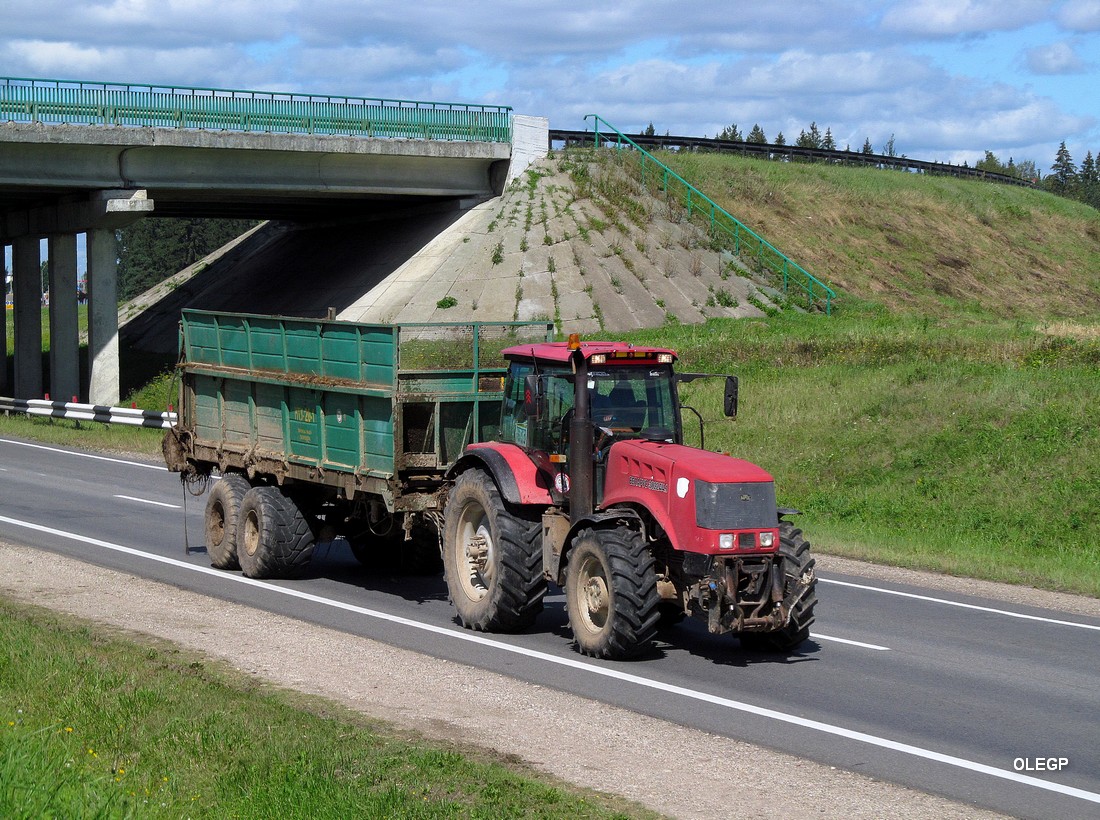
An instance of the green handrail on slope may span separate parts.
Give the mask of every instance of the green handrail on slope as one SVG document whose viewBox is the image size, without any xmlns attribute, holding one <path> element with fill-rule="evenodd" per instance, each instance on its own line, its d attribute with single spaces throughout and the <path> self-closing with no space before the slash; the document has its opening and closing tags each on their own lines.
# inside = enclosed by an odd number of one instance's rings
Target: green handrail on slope
<svg viewBox="0 0 1100 820">
<path fill-rule="evenodd" d="M 123 126 L 142 126 L 218 130 L 486 142 L 511 142 L 511 106 L 501 106 L 221 89 L 0 77 L 0 121 Z"/>
<path fill-rule="evenodd" d="M 601 137 L 600 128 L 601 123 L 617 136 L 613 141 L 620 148 L 624 143 L 632 147 L 640 158 L 642 182 L 646 184 L 647 165 L 651 164 L 660 172 L 662 190 L 668 194 L 670 182 L 681 187 L 680 199 L 688 210 L 689 219 L 697 212 L 707 217 L 711 233 L 722 233 L 732 240 L 734 253 L 740 254 L 743 246 L 765 266 L 782 277 L 784 293 L 795 287 L 801 287 L 807 298 L 807 306 L 812 308 L 823 299 L 825 313 L 830 315 L 832 302 L 836 297 L 835 291 L 808 272 L 726 211 L 670 168 L 598 115 L 589 113 L 584 119 L 593 118 L 595 145 L 599 146 Z M 613 142 L 609 137 L 605 142 Z"/>
</svg>

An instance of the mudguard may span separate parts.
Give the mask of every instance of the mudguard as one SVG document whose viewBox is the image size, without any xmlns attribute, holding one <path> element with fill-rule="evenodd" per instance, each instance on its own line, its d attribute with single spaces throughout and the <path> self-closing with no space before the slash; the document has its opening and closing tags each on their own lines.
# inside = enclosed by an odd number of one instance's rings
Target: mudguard
<svg viewBox="0 0 1100 820">
<path fill-rule="evenodd" d="M 547 476 L 539 472 L 535 464 L 523 449 L 514 444 L 506 443 L 488 442 L 469 445 L 460 458 L 446 474 L 449 479 L 471 467 L 481 467 L 493 477 L 504 499 L 509 503 L 519 505 L 536 505 L 545 506 L 553 503 Z"/>
</svg>

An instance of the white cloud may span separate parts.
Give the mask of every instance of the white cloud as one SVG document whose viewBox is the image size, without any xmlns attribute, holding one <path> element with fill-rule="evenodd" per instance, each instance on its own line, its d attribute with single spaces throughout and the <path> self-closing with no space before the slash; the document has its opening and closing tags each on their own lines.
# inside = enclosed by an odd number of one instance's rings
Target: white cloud
<svg viewBox="0 0 1100 820">
<path fill-rule="evenodd" d="M 1058 10 L 1057 17 L 1058 23 L 1068 30 L 1075 32 L 1083 33 L 1100 31 L 1100 0 L 1069 0 Z"/>
<path fill-rule="evenodd" d="M 895 4 L 883 17 L 884 29 L 910 34 L 943 37 L 984 34 L 989 32 L 1014 30 L 1040 21 L 1048 11 L 1049 3 L 1042 0 L 914 0 Z"/>
<path fill-rule="evenodd" d="M 1048 75 L 1056 75 L 1080 73 L 1085 70 L 1085 63 L 1070 44 L 1066 42 L 1059 42 L 1027 50 L 1026 59 L 1028 69 L 1037 74 Z"/>
</svg>

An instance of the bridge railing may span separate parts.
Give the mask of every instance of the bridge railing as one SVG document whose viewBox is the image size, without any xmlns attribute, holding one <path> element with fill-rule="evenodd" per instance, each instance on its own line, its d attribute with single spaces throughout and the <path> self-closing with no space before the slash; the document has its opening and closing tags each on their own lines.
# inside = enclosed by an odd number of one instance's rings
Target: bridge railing
<svg viewBox="0 0 1100 820">
<path fill-rule="evenodd" d="M 461 141 L 510 142 L 512 108 L 505 106 L 328 96 L 304 94 L 0 77 L 0 121 L 184 128 L 195 129 Z"/>
<path fill-rule="evenodd" d="M 593 118 L 595 146 L 602 142 L 632 149 L 631 154 L 638 157 L 638 164 L 643 185 L 660 185 L 661 191 L 680 202 L 687 210 L 689 219 L 695 217 L 703 219 L 712 235 L 724 239 L 734 253 L 755 258 L 761 266 L 774 272 L 781 279 L 784 292 L 789 294 L 793 290 L 801 290 L 808 308 L 819 308 L 829 314 L 836 295 L 835 291 L 815 277 L 733 216 L 626 135 L 616 129 L 596 114 L 589 114 L 584 119 Z M 607 136 L 601 136 L 601 124 L 611 133 Z"/>
</svg>

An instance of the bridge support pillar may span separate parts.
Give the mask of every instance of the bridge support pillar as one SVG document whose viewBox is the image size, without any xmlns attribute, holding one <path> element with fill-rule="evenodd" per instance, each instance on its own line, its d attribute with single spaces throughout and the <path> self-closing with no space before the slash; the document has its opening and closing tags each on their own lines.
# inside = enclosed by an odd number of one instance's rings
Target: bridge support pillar
<svg viewBox="0 0 1100 820">
<path fill-rule="evenodd" d="M 77 300 L 77 247 L 75 233 L 49 237 L 48 250 L 50 353 L 50 393 L 55 401 L 69 401 L 80 394 L 79 366 L 79 342 Z"/>
<path fill-rule="evenodd" d="M 114 229 L 98 228 L 87 232 L 88 293 L 88 322 L 89 402 L 96 405 L 117 406 L 120 399 L 119 364 L 117 258 Z"/>
<path fill-rule="evenodd" d="M 42 304 L 40 242 L 38 237 L 24 236 L 16 239 L 13 244 L 13 253 L 14 373 L 13 397 L 19 399 L 42 398 Z"/>
<path fill-rule="evenodd" d="M 7 360 L 8 355 L 7 334 L 8 311 L 6 302 L 7 292 L 7 269 L 5 264 L 0 263 L 0 268 L 3 268 L 4 274 L 3 288 L 5 299 L 4 329 L 0 334 L 0 396 L 9 396 L 9 370 Z M 0 245 L 0 251 L 6 252 L 8 245 Z"/>
</svg>

